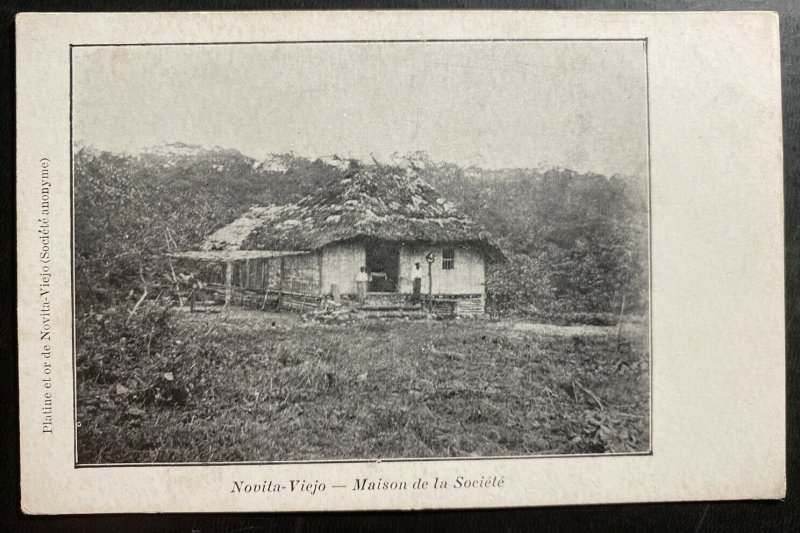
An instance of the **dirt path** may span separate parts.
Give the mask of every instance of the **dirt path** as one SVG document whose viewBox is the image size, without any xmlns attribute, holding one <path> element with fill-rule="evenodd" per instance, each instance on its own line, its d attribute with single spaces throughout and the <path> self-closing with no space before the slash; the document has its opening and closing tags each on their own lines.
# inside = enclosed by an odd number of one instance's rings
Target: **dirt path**
<svg viewBox="0 0 800 533">
<path fill-rule="evenodd" d="M 571 325 L 573 326 L 566 326 L 516 321 L 502 320 L 498 322 L 490 322 L 491 326 L 496 329 L 555 336 L 600 336 L 613 334 L 616 335 L 617 330 L 617 326 Z M 642 326 L 635 324 L 623 324 L 623 334 L 638 331 Z"/>
<path fill-rule="evenodd" d="M 297 313 L 281 312 L 271 312 L 237 308 L 233 308 L 224 313 L 191 313 L 183 309 L 177 311 L 183 315 L 183 320 L 198 321 L 218 320 L 231 326 L 240 327 L 272 328 L 283 329 L 289 327 L 315 326 L 319 323 L 313 321 L 305 322 Z M 574 325 L 566 326 L 514 320 L 500 320 L 498 321 L 479 321 L 473 322 L 477 328 L 492 330 L 500 332 L 516 333 L 563 337 L 582 336 L 601 336 L 616 335 L 618 326 Z M 623 327 L 623 335 L 636 334 L 641 332 L 643 325 L 634 323 L 625 323 Z M 471 322 L 459 320 L 459 324 L 466 324 Z M 347 321 L 339 324 L 346 327 Z"/>
</svg>

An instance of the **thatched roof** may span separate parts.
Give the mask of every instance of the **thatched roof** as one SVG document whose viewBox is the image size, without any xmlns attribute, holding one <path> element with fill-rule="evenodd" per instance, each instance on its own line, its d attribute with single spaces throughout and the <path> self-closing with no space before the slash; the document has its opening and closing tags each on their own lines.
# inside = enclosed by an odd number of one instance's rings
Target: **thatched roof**
<svg viewBox="0 0 800 533">
<path fill-rule="evenodd" d="M 253 207 L 240 218 L 211 234 L 202 246 L 202 250 L 314 250 L 334 242 L 365 238 L 372 238 L 400 242 L 471 244 L 486 250 L 488 260 L 502 260 L 504 256 L 498 247 L 490 242 L 489 237 L 475 222 L 457 210 L 454 204 L 439 197 L 435 190 L 411 170 L 376 165 L 354 169 L 334 181 L 314 195 L 306 197 L 294 204 Z"/>
</svg>

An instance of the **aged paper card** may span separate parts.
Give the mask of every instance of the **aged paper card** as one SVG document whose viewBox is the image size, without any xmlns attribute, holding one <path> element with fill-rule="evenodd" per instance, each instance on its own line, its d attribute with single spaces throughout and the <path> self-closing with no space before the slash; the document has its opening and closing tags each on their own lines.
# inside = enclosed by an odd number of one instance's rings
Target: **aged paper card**
<svg viewBox="0 0 800 533">
<path fill-rule="evenodd" d="M 773 13 L 277 12 L 272 13 L 24 14 L 17 18 L 19 367 L 22 509 L 35 514 L 145 512 L 416 509 L 727 499 L 777 499 L 785 494 L 782 161 L 778 21 Z"/>
</svg>

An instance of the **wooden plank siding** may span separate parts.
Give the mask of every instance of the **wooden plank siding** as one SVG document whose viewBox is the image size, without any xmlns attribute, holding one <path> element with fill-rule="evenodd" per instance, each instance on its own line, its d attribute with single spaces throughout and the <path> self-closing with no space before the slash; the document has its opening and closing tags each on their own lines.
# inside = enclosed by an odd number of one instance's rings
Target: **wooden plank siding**
<svg viewBox="0 0 800 533">
<path fill-rule="evenodd" d="M 365 244 L 360 242 L 333 243 L 313 253 L 269 258 L 248 258 L 231 262 L 233 266 L 232 279 L 233 287 L 263 293 L 269 291 L 277 297 L 285 297 L 285 303 L 287 307 L 302 308 L 318 305 L 321 297 L 331 294 L 333 285 L 337 285 L 339 294 L 354 295 L 357 290 L 355 280 L 357 274 L 366 261 Z M 464 316 L 478 315 L 484 313 L 485 291 L 484 255 L 481 250 L 468 245 L 428 244 L 400 244 L 399 265 L 399 277 L 395 294 L 409 296 L 413 293 L 415 263 L 420 263 L 421 299 L 425 299 L 428 293 L 428 265 L 424 256 L 432 250 L 436 257 L 431 273 L 432 284 L 435 306 L 440 313 Z M 452 252 L 452 263 L 443 268 L 442 259 L 446 249 Z"/>
<path fill-rule="evenodd" d="M 433 265 L 432 272 L 433 293 L 437 295 L 484 295 L 485 289 L 484 256 L 480 249 L 464 245 L 428 245 L 406 244 L 400 247 L 400 267 L 397 293 L 413 294 L 414 264 L 420 263 L 420 272 L 422 279 L 422 295 L 428 294 L 428 266 L 424 256 L 431 250 L 436 254 L 436 261 Z M 366 253 L 364 244 L 348 242 L 331 244 L 323 248 L 321 262 L 322 294 L 331 293 L 331 285 L 336 284 L 341 294 L 353 294 L 357 292 L 355 278 L 360 268 L 366 264 Z M 442 256 L 445 248 L 454 249 L 453 269 L 442 269 Z"/>
</svg>

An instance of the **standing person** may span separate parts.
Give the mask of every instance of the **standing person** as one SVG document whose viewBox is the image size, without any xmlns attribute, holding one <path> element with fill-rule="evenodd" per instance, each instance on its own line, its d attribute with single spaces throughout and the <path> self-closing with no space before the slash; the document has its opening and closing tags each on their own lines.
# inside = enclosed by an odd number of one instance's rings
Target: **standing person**
<svg viewBox="0 0 800 533">
<path fill-rule="evenodd" d="M 364 303 L 366 299 L 367 291 L 369 280 L 369 276 L 364 266 L 360 266 L 360 272 L 356 276 L 356 282 L 358 294 L 358 300 L 360 303 Z"/>
<path fill-rule="evenodd" d="M 413 280 L 413 292 L 412 301 L 417 302 L 421 301 L 421 291 L 422 275 L 419 261 L 414 265 Z"/>
</svg>

